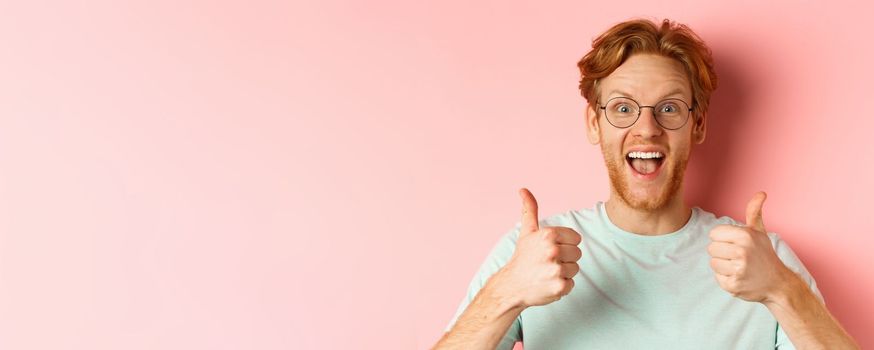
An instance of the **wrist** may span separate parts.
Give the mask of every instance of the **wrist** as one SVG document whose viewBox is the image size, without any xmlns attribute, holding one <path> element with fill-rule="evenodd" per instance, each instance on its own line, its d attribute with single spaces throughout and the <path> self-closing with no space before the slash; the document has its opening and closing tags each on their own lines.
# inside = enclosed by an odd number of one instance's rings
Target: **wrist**
<svg viewBox="0 0 874 350">
<path fill-rule="evenodd" d="M 784 271 L 778 279 L 778 282 L 773 292 L 765 298 L 762 302 L 767 308 L 779 307 L 784 308 L 791 308 L 793 302 L 800 291 L 808 287 L 797 274 L 785 267 Z"/>
<path fill-rule="evenodd" d="M 489 298 L 499 310 L 506 311 L 512 311 L 517 310 L 520 312 L 527 307 L 522 299 L 521 294 L 511 288 L 512 282 L 508 279 L 507 266 L 501 269 L 488 281 L 484 287 L 488 294 Z"/>
</svg>

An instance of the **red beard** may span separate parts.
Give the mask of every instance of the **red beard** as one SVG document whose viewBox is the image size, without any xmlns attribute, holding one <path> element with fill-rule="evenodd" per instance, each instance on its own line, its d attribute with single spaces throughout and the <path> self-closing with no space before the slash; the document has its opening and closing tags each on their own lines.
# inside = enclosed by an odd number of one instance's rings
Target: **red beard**
<svg viewBox="0 0 874 350">
<path fill-rule="evenodd" d="M 657 195 L 644 198 L 636 198 L 631 191 L 628 177 L 624 168 L 628 165 L 624 157 L 616 159 L 608 154 L 601 142 L 601 150 L 605 160 L 611 184 L 618 194 L 620 199 L 630 207 L 639 210 L 652 211 L 661 209 L 667 205 L 679 192 L 682 186 L 683 178 L 688 160 L 688 153 L 685 158 L 681 155 L 672 155 L 670 163 L 662 164 L 666 168 L 661 171 L 667 171 L 668 181 L 667 185 L 662 187 Z"/>
</svg>

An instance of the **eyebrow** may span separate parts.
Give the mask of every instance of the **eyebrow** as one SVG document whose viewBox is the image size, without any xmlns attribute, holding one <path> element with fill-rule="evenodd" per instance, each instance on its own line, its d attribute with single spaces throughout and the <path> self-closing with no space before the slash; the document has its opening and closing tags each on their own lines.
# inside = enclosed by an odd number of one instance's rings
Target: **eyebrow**
<svg viewBox="0 0 874 350">
<path fill-rule="evenodd" d="M 608 98 L 615 93 L 615 94 L 619 94 L 620 96 L 625 97 L 632 98 L 632 94 L 630 94 L 621 90 L 615 89 L 614 88 L 607 96 Z M 675 88 L 675 89 L 666 94 L 663 94 L 660 98 L 660 100 L 673 95 L 683 94 L 685 92 L 680 88 Z"/>
</svg>

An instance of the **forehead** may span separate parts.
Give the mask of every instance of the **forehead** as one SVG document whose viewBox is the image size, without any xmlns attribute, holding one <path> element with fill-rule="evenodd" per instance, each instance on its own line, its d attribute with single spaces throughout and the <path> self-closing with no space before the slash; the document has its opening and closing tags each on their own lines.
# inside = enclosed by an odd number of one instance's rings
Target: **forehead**
<svg viewBox="0 0 874 350">
<path fill-rule="evenodd" d="M 691 84 L 681 63 L 673 59 L 663 56 L 648 54 L 638 54 L 630 57 L 607 77 L 602 79 L 599 91 L 602 98 L 607 99 L 617 96 L 631 97 L 642 102 L 654 102 L 667 97 L 680 97 L 688 100 L 692 97 Z"/>
</svg>

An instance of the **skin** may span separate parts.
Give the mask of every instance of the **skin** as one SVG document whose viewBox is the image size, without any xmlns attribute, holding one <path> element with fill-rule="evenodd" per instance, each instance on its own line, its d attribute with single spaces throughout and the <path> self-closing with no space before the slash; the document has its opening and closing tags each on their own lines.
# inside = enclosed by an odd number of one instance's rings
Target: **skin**
<svg viewBox="0 0 874 350">
<path fill-rule="evenodd" d="M 706 115 L 691 119 L 679 130 L 665 130 L 658 125 L 650 108 L 642 108 L 640 117 L 631 127 L 623 129 L 616 128 L 609 124 L 600 112 L 590 106 L 587 110 L 587 135 L 591 144 L 600 144 L 611 181 L 611 192 L 606 207 L 610 220 L 619 227 L 627 231 L 644 235 L 658 235 L 676 231 L 686 223 L 691 215 L 691 208 L 684 203 L 682 187 L 683 174 L 691 152 L 692 143 L 702 143 L 706 134 Z M 607 77 L 600 81 L 598 89 L 602 102 L 614 97 L 621 96 L 632 98 L 642 105 L 654 105 L 666 98 L 679 98 L 691 105 L 692 97 L 691 85 L 680 63 L 664 57 L 651 55 L 636 55 L 631 57 Z M 625 160 L 626 153 L 634 146 L 656 146 L 667 150 L 658 178 L 650 181 L 635 178 Z"/>
<path fill-rule="evenodd" d="M 720 225 L 712 229 L 709 234 L 712 241 L 707 249 L 711 257 L 710 265 L 721 288 L 728 292 L 733 296 L 748 301 L 761 303 L 767 307 L 784 330 L 791 341 L 798 349 L 860 349 L 859 345 L 854 340 L 816 297 L 805 282 L 796 274 L 787 268 L 777 256 L 767 235 L 763 220 L 762 207 L 766 197 L 765 192 L 757 192 L 747 205 L 745 226 Z"/>
<path fill-rule="evenodd" d="M 592 144 L 600 145 L 610 177 L 611 192 L 605 208 L 611 221 L 624 230 L 643 235 L 661 235 L 679 230 L 691 217 L 691 208 L 683 200 L 683 174 L 694 144 L 703 143 L 706 132 L 706 114 L 695 113 L 683 127 L 676 130 L 665 130 L 656 123 L 650 108 L 644 108 L 638 121 L 629 128 L 620 129 L 608 124 L 599 109 L 588 107 L 586 114 L 587 137 Z M 494 349 L 516 318 L 528 307 L 549 304 L 568 294 L 574 286 L 572 278 L 579 270 L 581 235 L 568 227 L 538 227 L 537 202 L 529 190 L 520 189 L 523 209 L 519 238 L 511 260 L 489 279 L 450 331 L 435 345 L 435 349 Z M 715 278 L 721 288 L 736 298 L 764 304 L 772 313 L 798 349 L 859 349 L 857 345 L 800 278 L 785 266 L 775 253 L 764 227 L 761 209 L 767 195 L 760 191 L 747 203 L 746 226 L 718 225 L 709 234 L 711 241 L 707 248 Z M 598 82 L 600 102 L 615 96 L 631 97 L 643 105 L 653 105 L 666 98 L 678 98 L 691 103 L 691 85 L 680 63 L 662 56 L 641 54 L 630 57 L 610 75 Z M 624 158 L 631 147 L 658 147 L 666 155 L 659 173 L 653 180 L 634 177 Z"/>
</svg>

